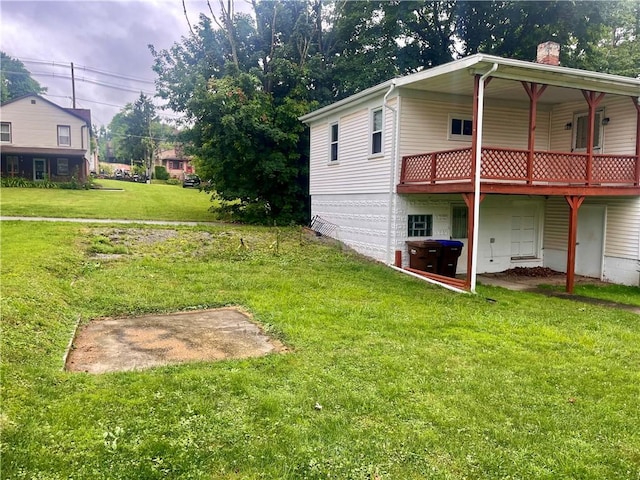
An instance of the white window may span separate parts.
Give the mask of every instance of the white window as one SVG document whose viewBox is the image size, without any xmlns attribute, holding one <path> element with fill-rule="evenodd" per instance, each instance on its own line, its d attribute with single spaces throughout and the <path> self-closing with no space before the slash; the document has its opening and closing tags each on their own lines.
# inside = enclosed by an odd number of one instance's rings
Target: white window
<svg viewBox="0 0 640 480">
<path fill-rule="evenodd" d="M 574 116 L 573 140 L 573 144 L 572 146 L 574 151 L 586 151 L 587 147 L 587 138 L 589 126 L 589 121 L 588 113 L 581 113 Z M 593 143 L 593 149 L 597 150 L 601 149 L 602 145 L 603 127 L 602 129 L 603 110 L 599 110 L 595 112 L 595 119 Z"/>
<path fill-rule="evenodd" d="M 11 123 L 7 122 L 1 122 L 0 125 L 0 141 L 4 143 L 10 143 L 11 141 Z"/>
<path fill-rule="evenodd" d="M 70 126 L 58 125 L 57 129 L 58 137 L 58 146 L 71 146 L 71 133 Z"/>
<path fill-rule="evenodd" d="M 472 139 L 473 125 L 472 118 L 458 115 L 449 115 L 449 119 L 448 140 L 462 140 L 469 141 Z"/>
<path fill-rule="evenodd" d="M 69 168 L 68 159 L 64 158 L 58 158 L 57 161 L 57 175 L 68 175 L 69 173 Z"/>
<path fill-rule="evenodd" d="M 371 116 L 371 155 L 381 154 L 383 147 L 383 112 L 381 107 L 377 109 L 372 111 Z"/>
<path fill-rule="evenodd" d="M 338 162 L 338 152 L 339 130 L 339 126 L 337 122 L 330 125 L 330 162 Z"/>
</svg>

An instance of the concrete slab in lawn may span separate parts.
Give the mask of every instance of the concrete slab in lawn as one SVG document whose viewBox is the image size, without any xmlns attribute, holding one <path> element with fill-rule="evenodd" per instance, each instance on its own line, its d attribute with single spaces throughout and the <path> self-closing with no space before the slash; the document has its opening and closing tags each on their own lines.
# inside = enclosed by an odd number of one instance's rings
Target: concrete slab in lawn
<svg viewBox="0 0 640 480">
<path fill-rule="evenodd" d="M 285 350 L 282 343 L 267 336 L 245 313 L 233 308 L 224 308 L 171 314 L 121 318 L 108 318 L 93 321 L 80 329 L 74 340 L 66 362 L 66 370 L 94 373 L 134 370 L 169 364 L 198 361 L 213 361 L 231 358 L 243 358 L 264 355 Z"/>
</svg>

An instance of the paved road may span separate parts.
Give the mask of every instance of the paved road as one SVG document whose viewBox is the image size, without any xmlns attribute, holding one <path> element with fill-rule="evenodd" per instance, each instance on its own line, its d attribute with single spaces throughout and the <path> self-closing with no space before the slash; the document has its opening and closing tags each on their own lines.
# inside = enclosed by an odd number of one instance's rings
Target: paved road
<svg viewBox="0 0 640 480">
<path fill-rule="evenodd" d="M 0 221 L 35 221 L 58 222 L 85 223 L 123 224 L 135 224 L 158 225 L 182 225 L 186 226 L 209 225 L 221 225 L 221 223 L 213 222 L 172 221 L 152 220 L 111 219 L 74 218 L 50 217 L 44 217 L 0 216 Z"/>
</svg>

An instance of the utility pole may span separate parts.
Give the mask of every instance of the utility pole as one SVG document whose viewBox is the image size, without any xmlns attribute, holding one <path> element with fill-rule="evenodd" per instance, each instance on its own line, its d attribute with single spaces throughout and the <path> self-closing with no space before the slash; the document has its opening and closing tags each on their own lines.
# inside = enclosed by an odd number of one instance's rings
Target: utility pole
<svg viewBox="0 0 640 480">
<path fill-rule="evenodd" d="M 76 102 L 75 85 L 74 66 L 73 62 L 71 62 L 71 70 L 72 90 L 72 108 L 75 109 L 76 107 Z"/>
</svg>

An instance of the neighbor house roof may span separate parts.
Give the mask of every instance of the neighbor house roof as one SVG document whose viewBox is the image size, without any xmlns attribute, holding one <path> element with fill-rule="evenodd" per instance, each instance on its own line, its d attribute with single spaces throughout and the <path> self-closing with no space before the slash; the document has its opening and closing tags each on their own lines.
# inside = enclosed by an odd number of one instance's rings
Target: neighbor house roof
<svg viewBox="0 0 640 480">
<path fill-rule="evenodd" d="M 565 67 L 510 59 L 484 54 L 477 54 L 412 74 L 387 81 L 303 116 L 299 119 L 307 123 L 324 118 L 356 103 L 363 102 L 393 87 L 427 91 L 447 95 L 473 95 L 473 83 L 470 79 L 470 75 L 486 73 L 496 64 L 497 70 L 491 74 L 491 78 L 504 80 L 498 89 L 492 82 L 493 93 L 488 89 L 485 96 L 506 99 L 522 98 L 523 92 L 520 81 L 534 82 L 559 87 L 554 94 L 546 93 L 540 102 L 553 103 L 582 98 L 580 89 L 634 97 L 640 97 L 640 79 Z"/>
</svg>

